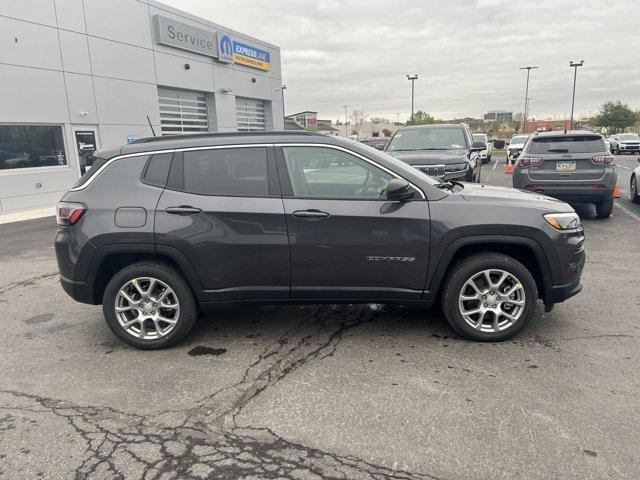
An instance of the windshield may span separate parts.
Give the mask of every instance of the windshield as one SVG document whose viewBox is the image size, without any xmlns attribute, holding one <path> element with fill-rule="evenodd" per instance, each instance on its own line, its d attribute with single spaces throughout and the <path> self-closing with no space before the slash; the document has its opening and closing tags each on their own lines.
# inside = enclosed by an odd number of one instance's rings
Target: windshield
<svg viewBox="0 0 640 480">
<path fill-rule="evenodd" d="M 528 148 L 528 153 L 540 154 L 545 153 L 595 153 L 605 151 L 606 149 L 601 137 L 596 135 L 590 136 L 583 135 L 581 136 L 570 136 L 539 138 L 534 138 Z"/>
<path fill-rule="evenodd" d="M 528 136 L 522 135 L 520 136 L 514 136 L 511 141 L 510 143 L 520 144 L 524 144 L 528 138 Z"/>
<path fill-rule="evenodd" d="M 636 134 L 623 134 L 618 137 L 622 140 L 640 140 L 640 137 Z"/>
<path fill-rule="evenodd" d="M 384 152 L 378 150 L 365 144 L 360 143 L 353 140 L 347 140 L 350 142 L 356 144 L 361 148 L 367 150 L 372 158 L 381 157 L 386 161 L 392 164 L 394 169 L 401 174 L 406 173 L 410 175 L 418 176 L 422 178 L 431 185 L 441 184 L 441 180 L 434 178 L 419 170 L 412 167 L 406 163 Z"/>
<path fill-rule="evenodd" d="M 423 127 L 417 128 L 403 129 L 397 132 L 390 142 L 389 146 L 387 150 L 392 151 L 436 150 L 466 149 L 466 143 L 463 129 L 455 127 L 448 128 L 436 127 Z"/>
</svg>

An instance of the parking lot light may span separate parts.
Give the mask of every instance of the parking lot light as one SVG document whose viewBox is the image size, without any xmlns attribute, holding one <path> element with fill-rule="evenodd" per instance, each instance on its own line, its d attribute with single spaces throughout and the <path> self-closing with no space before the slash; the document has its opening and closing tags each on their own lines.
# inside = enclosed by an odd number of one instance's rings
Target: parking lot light
<svg viewBox="0 0 640 480">
<path fill-rule="evenodd" d="M 570 67 L 575 69 L 574 70 L 573 88 L 572 101 L 571 111 L 570 124 L 570 129 L 573 130 L 574 107 L 575 101 L 576 80 L 577 74 L 577 68 L 583 66 L 584 60 L 581 60 L 579 63 L 577 62 L 570 61 Z"/>
<path fill-rule="evenodd" d="M 406 75 L 407 79 L 411 81 L 411 122 L 415 121 L 414 120 L 414 83 L 417 78 L 418 80 L 418 74 L 412 74 L 410 75 Z"/>
</svg>

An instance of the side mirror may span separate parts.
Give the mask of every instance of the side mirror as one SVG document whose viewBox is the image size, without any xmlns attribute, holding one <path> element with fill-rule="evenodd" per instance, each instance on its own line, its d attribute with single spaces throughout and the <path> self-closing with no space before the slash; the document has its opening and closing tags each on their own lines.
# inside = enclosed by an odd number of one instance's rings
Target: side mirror
<svg viewBox="0 0 640 480">
<path fill-rule="evenodd" d="M 377 143 L 379 144 L 375 144 L 375 149 L 382 151 L 384 150 L 385 144 L 383 143 Z"/>
<path fill-rule="evenodd" d="M 387 184 L 386 189 L 386 199 L 393 201 L 405 201 L 410 199 L 414 197 L 414 192 L 409 184 L 406 180 L 402 179 L 395 178 L 390 180 Z"/>
<path fill-rule="evenodd" d="M 481 151 L 487 148 L 487 146 L 485 142 L 479 141 L 474 141 L 472 147 L 471 146 L 471 151 Z"/>
</svg>

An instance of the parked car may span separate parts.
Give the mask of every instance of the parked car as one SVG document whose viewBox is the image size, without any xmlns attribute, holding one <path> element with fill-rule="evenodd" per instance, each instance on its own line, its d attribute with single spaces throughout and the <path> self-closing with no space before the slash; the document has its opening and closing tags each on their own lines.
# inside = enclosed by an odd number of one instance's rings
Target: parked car
<svg viewBox="0 0 640 480">
<path fill-rule="evenodd" d="M 486 134 L 473 134 L 473 138 L 474 142 L 482 142 L 486 145 L 486 149 L 482 150 L 479 154 L 481 160 L 483 164 L 489 163 L 491 161 L 492 147 L 492 143 L 489 142 Z"/>
<path fill-rule="evenodd" d="M 611 152 L 615 154 L 635 153 L 636 154 L 640 153 L 640 135 L 633 133 L 623 133 L 619 134 L 616 134 L 610 137 Z"/>
<path fill-rule="evenodd" d="M 479 182 L 481 175 L 481 162 L 479 154 L 486 146 L 482 143 L 474 143 L 472 134 L 467 124 L 438 124 L 433 125 L 409 126 L 400 128 L 392 137 L 385 149 L 388 154 L 405 162 L 417 169 L 429 175 L 445 180 L 462 180 L 470 182 Z"/>
<path fill-rule="evenodd" d="M 514 135 L 511 139 L 507 147 L 506 157 L 507 161 L 510 157 L 513 163 L 520 154 L 526 142 L 530 135 Z"/>
<path fill-rule="evenodd" d="M 640 194 L 638 185 L 640 181 L 640 166 L 637 166 L 631 175 L 630 182 L 630 198 L 632 202 L 636 203 L 640 203 Z M 638 162 L 640 162 L 640 158 L 638 158 Z"/>
<path fill-rule="evenodd" d="M 441 301 L 446 318 L 461 335 L 479 341 L 506 340 L 521 331 L 532 318 L 539 298 L 548 308 L 581 291 L 580 278 L 585 259 L 583 230 L 578 216 L 568 204 L 530 192 L 434 179 L 391 156 L 354 141 L 310 133 L 248 132 L 240 133 L 158 137 L 136 141 L 117 149 L 96 151 L 96 163 L 63 198 L 57 207 L 56 255 L 63 289 L 77 301 L 101 305 L 108 326 L 119 339 L 143 350 L 167 347 L 181 340 L 193 326 L 199 309 L 218 303 L 395 303 L 423 306 Z M 325 170 L 314 167 L 318 158 L 334 157 Z"/>
<path fill-rule="evenodd" d="M 513 187 L 530 190 L 569 202 L 594 203 L 598 218 L 611 216 L 613 206 L 613 191 L 617 183 L 617 175 L 614 164 L 614 158 L 607 149 L 601 135 L 587 131 L 571 131 L 566 133 L 562 132 L 547 132 L 534 134 L 526 144 L 515 165 L 513 175 Z"/>
</svg>

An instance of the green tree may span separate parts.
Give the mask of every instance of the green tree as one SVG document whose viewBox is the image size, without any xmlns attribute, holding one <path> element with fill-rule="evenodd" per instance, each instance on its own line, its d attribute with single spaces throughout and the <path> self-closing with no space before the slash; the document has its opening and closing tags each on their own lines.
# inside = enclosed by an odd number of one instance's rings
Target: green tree
<svg viewBox="0 0 640 480">
<path fill-rule="evenodd" d="M 385 137 L 390 137 L 392 133 L 392 131 L 391 130 L 387 128 L 383 128 L 382 131 L 382 132 Z"/>
<path fill-rule="evenodd" d="M 436 122 L 435 118 L 426 112 L 422 111 L 423 110 L 418 110 L 411 116 L 406 125 L 421 125 L 437 123 Z"/>
<path fill-rule="evenodd" d="M 620 101 L 609 101 L 604 104 L 596 118 L 596 126 L 605 127 L 610 134 L 625 130 L 627 128 L 634 125 L 637 119 L 636 114 L 627 104 L 624 104 Z"/>
</svg>

